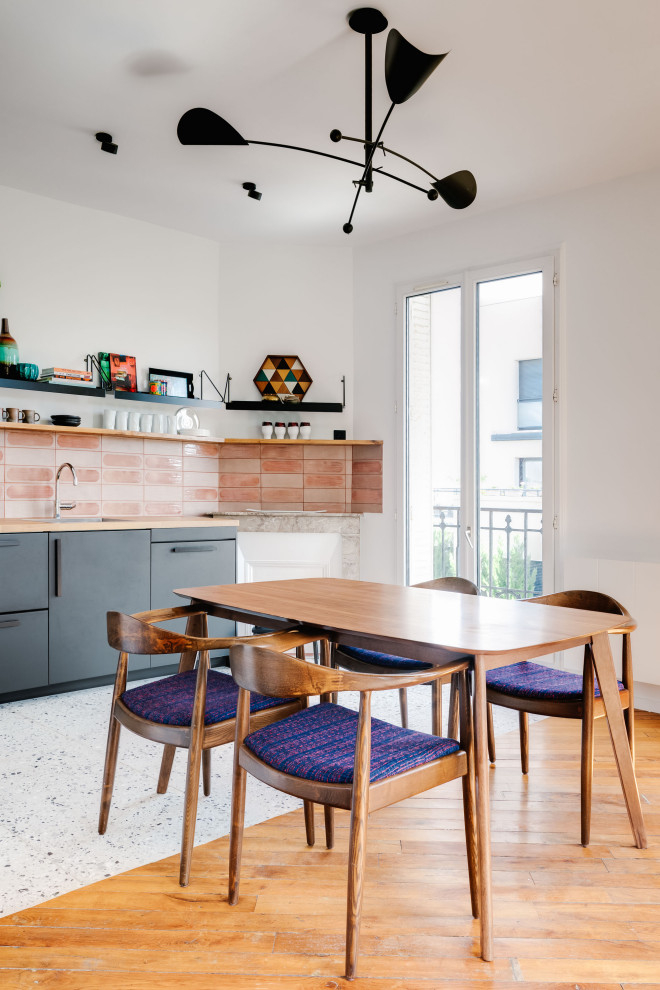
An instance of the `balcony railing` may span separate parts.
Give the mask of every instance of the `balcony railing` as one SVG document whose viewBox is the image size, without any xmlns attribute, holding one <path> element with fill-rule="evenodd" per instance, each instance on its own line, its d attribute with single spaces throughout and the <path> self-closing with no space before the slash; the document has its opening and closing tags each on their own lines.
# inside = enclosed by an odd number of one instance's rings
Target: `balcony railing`
<svg viewBox="0 0 660 990">
<path fill-rule="evenodd" d="M 479 544 L 479 584 L 481 593 L 490 597 L 520 599 L 542 594 L 542 510 L 538 508 L 522 508 L 512 500 L 508 506 L 482 507 L 480 511 Z M 460 507 L 444 504 L 438 495 L 446 497 L 448 492 L 437 493 L 434 503 L 434 577 L 455 576 L 459 570 L 461 548 L 460 535 Z"/>
</svg>

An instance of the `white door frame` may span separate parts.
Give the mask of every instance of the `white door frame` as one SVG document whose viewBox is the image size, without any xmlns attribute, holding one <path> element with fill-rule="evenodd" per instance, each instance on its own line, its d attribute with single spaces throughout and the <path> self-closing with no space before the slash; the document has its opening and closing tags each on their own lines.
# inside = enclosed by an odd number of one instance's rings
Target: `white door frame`
<svg viewBox="0 0 660 990">
<path fill-rule="evenodd" d="M 397 424 L 395 437 L 396 479 L 396 562 L 397 580 L 402 584 L 406 581 L 407 459 L 407 306 L 406 297 L 460 286 L 463 327 L 461 346 L 462 381 L 461 432 L 463 438 L 470 437 L 472 442 L 462 442 L 461 469 L 462 473 L 461 530 L 461 556 L 466 565 L 462 569 L 467 574 L 476 575 L 476 548 L 479 542 L 473 538 L 474 550 L 470 549 L 465 536 L 465 526 L 471 525 L 475 537 L 476 517 L 476 396 L 477 392 L 476 329 L 476 287 L 479 282 L 542 271 L 544 283 L 543 302 L 543 428 L 542 451 L 544 476 L 543 485 L 543 588 L 545 595 L 554 591 L 557 563 L 556 528 L 559 482 L 559 460 L 557 417 L 558 338 L 557 274 L 559 270 L 559 251 L 553 254 L 468 270 L 419 285 L 407 284 L 398 286 L 395 310 L 397 316 L 396 367 L 397 382 L 396 397 Z"/>
</svg>

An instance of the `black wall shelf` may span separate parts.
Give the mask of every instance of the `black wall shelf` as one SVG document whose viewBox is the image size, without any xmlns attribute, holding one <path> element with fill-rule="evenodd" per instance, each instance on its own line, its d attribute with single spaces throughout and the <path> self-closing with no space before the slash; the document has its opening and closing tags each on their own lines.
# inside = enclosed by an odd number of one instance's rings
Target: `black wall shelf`
<svg viewBox="0 0 660 990">
<path fill-rule="evenodd" d="M 290 403 L 267 401 L 249 401 L 233 400 L 228 402 L 226 406 L 227 410 L 265 410 L 275 414 L 302 414 L 306 412 L 342 412 L 344 408 L 342 403 L 328 403 L 303 401 L 299 403 Z"/>
<path fill-rule="evenodd" d="M 7 389 L 16 389 L 47 392 L 56 394 L 77 395 L 81 395 L 85 397 L 105 397 L 105 393 L 104 389 L 91 386 L 63 385 L 29 380 L 15 379 L 6 379 L 2 378 L 0 381 L 0 388 Z"/>
<path fill-rule="evenodd" d="M 180 407 L 199 407 L 220 408 L 224 405 L 221 401 L 202 399 L 160 395 L 150 393 L 134 392 L 115 390 L 113 394 L 117 400 L 123 400 L 176 405 Z"/>
</svg>

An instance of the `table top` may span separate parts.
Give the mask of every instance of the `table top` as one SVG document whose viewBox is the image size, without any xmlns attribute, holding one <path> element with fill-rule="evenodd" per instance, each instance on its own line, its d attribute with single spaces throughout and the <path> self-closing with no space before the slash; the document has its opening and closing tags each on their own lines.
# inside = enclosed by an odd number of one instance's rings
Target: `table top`
<svg viewBox="0 0 660 990">
<path fill-rule="evenodd" d="M 257 616 L 274 616 L 340 633 L 354 633 L 373 639 L 390 640 L 472 654 L 510 654 L 519 651 L 540 655 L 583 643 L 592 636 L 630 623 L 629 619 L 611 614 L 418 588 L 332 578 L 301 579 L 177 589 L 176 594 L 213 605 L 230 607 Z"/>
</svg>

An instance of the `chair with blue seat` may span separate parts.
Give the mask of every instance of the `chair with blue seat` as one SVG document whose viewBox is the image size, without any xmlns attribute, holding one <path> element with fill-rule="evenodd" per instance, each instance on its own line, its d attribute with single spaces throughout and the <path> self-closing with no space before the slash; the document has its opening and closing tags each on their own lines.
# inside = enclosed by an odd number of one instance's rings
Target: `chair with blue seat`
<svg viewBox="0 0 660 990">
<path fill-rule="evenodd" d="M 188 749 L 188 757 L 180 867 L 180 884 L 185 887 L 189 882 L 194 836 L 201 763 L 203 767 L 204 795 L 210 794 L 211 771 L 210 762 L 211 749 L 232 741 L 235 733 L 236 707 L 239 690 L 230 675 L 210 668 L 209 651 L 228 648 L 238 643 L 264 643 L 274 650 L 301 649 L 311 638 L 292 629 L 255 637 L 207 638 L 207 614 L 194 606 L 181 606 L 128 615 L 116 612 L 108 612 L 108 641 L 119 653 L 110 717 L 98 830 L 101 835 L 106 831 L 114 782 L 120 731 L 122 726 L 143 737 L 164 744 L 157 793 L 166 792 L 176 747 Z M 171 676 L 158 678 L 136 687 L 127 689 L 128 654 L 147 655 L 181 654 L 178 672 Z M 261 697 L 255 694 L 251 700 L 251 724 L 255 729 L 300 710 L 301 703 L 297 698 Z M 186 617 L 188 621 L 185 635 L 161 628 L 153 624 Z M 305 818 L 308 844 L 314 844 L 313 807 L 305 805 Z"/>
<path fill-rule="evenodd" d="M 427 669 L 432 670 L 432 664 L 376 651 L 340 645 L 333 648 L 333 665 L 356 672 L 382 674 L 402 673 Z M 479 594 L 477 586 L 470 580 L 458 577 L 443 577 L 413 585 L 413 587 L 475 596 Z M 442 736 L 442 685 L 449 679 L 445 677 L 430 681 L 432 693 L 432 734 Z M 449 716 L 449 735 L 455 735 L 457 731 L 458 708 L 456 687 L 454 682 L 450 693 Z M 402 687 L 399 692 L 401 723 L 404 728 L 408 727 L 407 691 Z"/>
<path fill-rule="evenodd" d="M 552 668 L 526 661 L 489 671 L 486 676 L 488 706 L 497 705 L 519 711 L 521 762 L 523 775 L 529 771 L 529 744 L 528 713 L 582 720 L 581 759 L 581 843 L 586 847 L 590 840 L 594 720 L 606 715 L 595 676 L 591 646 L 586 644 L 582 675 Z M 573 590 L 525 600 L 525 604 L 540 604 L 603 612 L 630 619 L 630 615 L 622 605 L 610 596 L 598 592 Z M 615 628 L 612 633 L 622 635 L 622 680 L 618 682 L 620 698 L 634 762 L 634 720 L 632 659 L 630 641 L 632 625 Z M 489 748 L 491 763 L 495 763 L 495 745 L 492 733 L 492 719 L 489 719 Z"/>
<path fill-rule="evenodd" d="M 457 777 L 462 780 L 464 813 L 472 914 L 477 918 L 479 900 L 476 835 L 475 788 L 469 694 L 465 674 L 470 661 L 461 656 L 441 670 L 385 675 L 360 674 L 308 663 L 258 646 L 237 646 L 230 651 L 231 671 L 240 688 L 237 712 L 229 867 L 229 904 L 235 905 L 238 899 L 247 773 L 283 792 L 327 807 L 351 810 L 350 824 L 346 956 L 346 979 L 353 979 L 356 974 L 360 918 L 364 879 L 368 814 Z M 370 716 L 371 692 L 422 684 L 447 672 L 456 674 L 459 681 L 460 711 L 460 741 L 396 727 Z M 248 722 L 253 691 L 268 697 L 283 695 L 300 699 L 306 707 L 308 697 L 321 695 L 321 702 L 256 731 Z M 325 700 L 340 691 L 360 691 L 359 713 Z"/>
</svg>

